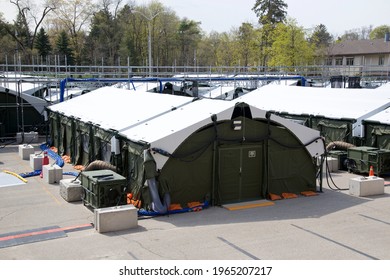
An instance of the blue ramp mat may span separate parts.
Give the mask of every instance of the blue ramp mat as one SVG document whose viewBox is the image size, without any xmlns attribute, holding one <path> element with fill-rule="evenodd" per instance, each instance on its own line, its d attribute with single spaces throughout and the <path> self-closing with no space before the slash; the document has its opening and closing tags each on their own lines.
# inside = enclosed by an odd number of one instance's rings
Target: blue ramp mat
<svg viewBox="0 0 390 280">
<path fill-rule="evenodd" d="M 51 227 L 47 227 L 16 232 L 9 233 L 0 235 L 0 249 L 3 248 L 20 245 L 24 244 L 37 242 L 54 239 L 58 238 L 67 237 L 67 235 L 63 229 L 57 226 L 53 226 Z"/>
</svg>

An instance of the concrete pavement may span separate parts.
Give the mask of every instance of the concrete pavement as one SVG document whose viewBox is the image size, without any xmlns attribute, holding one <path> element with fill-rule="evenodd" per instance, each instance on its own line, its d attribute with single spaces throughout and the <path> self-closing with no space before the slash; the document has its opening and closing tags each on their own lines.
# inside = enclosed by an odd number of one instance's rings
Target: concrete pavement
<svg viewBox="0 0 390 280">
<path fill-rule="evenodd" d="M 230 211 L 221 207 L 211 207 L 202 211 L 147 218 L 140 218 L 136 229 L 100 234 L 91 225 L 94 213 L 81 202 L 68 203 L 59 195 L 59 184 L 47 184 L 38 176 L 29 178 L 26 184 L 8 187 L 0 187 L 0 241 L 27 231 L 52 231 L 60 233 L 60 237 L 0 248 L 0 260 L 172 260 L 260 260 L 390 260 L 390 187 L 385 187 L 385 194 L 367 197 L 352 197 L 347 190 L 335 190 L 324 181 L 323 192 L 316 196 L 275 201 L 274 206 L 260 207 Z M 17 145 L 10 145 L 0 149 L 0 170 L 8 170 L 19 173 L 32 171 L 28 161 L 19 158 Z M 347 189 L 350 178 L 359 177 L 359 175 L 342 172 L 331 173 L 333 180 L 340 189 Z M 64 171 L 75 171 L 70 164 L 64 166 Z M 39 145 L 35 145 L 35 149 L 39 151 Z"/>
</svg>

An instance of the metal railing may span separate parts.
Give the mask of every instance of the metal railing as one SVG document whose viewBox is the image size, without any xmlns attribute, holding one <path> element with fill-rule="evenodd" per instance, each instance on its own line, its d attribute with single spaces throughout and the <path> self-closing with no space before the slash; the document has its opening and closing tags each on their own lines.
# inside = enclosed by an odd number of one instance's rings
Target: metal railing
<svg viewBox="0 0 390 280">
<path fill-rule="evenodd" d="M 333 76 L 341 75 L 346 76 L 358 76 L 362 78 L 374 78 L 380 80 L 388 80 L 390 75 L 390 65 L 385 65 L 381 66 L 375 65 L 335 66 L 318 65 L 287 67 L 283 66 L 275 67 L 265 67 L 261 66 L 255 67 L 229 66 L 178 66 L 156 66 L 152 67 L 152 73 L 154 77 L 171 77 L 175 75 L 188 76 L 194 77 L 208 75 L 232 76 L 237 75 L 299 75 L 307 78 L 325 80 Z M 78 78 L 115 78 L 150 77 L 150 71 L 149 66 L 125 66 L 87 65 L 81 66 L 38 64 L 0 64 L 0 74 L 4 77 L 10 77 L 19 75 L 28 76 L 38 76 L 55 79 L 61 79 L 69 77 Z"/>
</svg>

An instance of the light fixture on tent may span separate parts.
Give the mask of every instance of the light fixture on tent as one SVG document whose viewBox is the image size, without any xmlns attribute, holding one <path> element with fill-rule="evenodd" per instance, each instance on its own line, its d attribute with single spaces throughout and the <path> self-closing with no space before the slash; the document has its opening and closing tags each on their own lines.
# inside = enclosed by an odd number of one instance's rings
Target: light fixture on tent
<svg viewBox="0 0 390 280">
<path fill-rule="evenodd" d="M 240 120 L 234 120 L 232 123 L 233 130 L 238 131 L 240 131 L 242 128 L 242 121 Z"/>
</svg>

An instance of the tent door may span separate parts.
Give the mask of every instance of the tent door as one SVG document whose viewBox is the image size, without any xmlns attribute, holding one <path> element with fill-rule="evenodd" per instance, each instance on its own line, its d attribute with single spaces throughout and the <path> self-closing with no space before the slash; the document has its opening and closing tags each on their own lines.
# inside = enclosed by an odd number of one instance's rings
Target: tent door
<svg viewBox="0 0 390 280">
<path fill-rule="evenodd" d="M 263 150 L 262 146 L 242 146 L 238 147 L 219 148 L 219 196 L 222 203 L 229 203 L 262 199 L 261 190 L 263 173 L 262 169 L 263 155 Z"/>
</svg>

